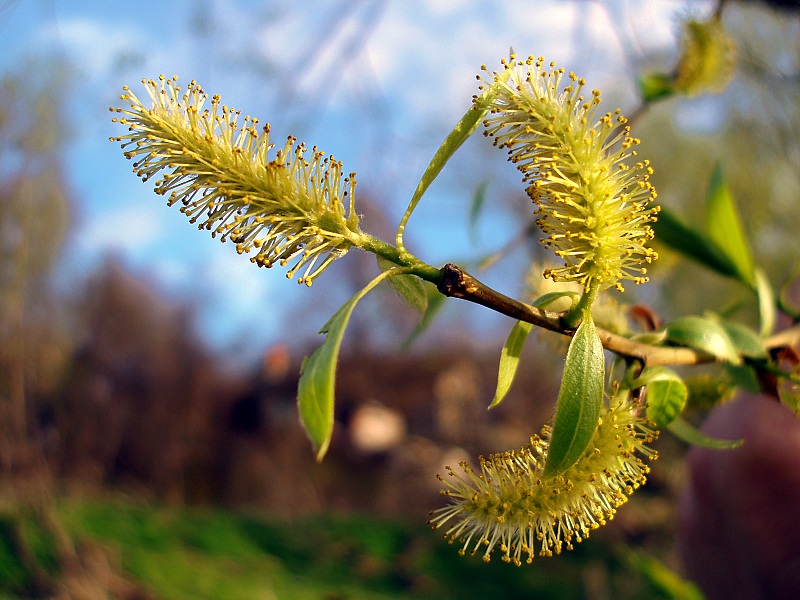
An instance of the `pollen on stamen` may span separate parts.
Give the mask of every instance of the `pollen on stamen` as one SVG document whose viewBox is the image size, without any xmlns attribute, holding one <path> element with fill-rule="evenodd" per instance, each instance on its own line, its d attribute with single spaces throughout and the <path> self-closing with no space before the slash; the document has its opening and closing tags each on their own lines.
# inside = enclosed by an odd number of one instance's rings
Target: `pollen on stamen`
<svg viewBox="0 0 800 600">
<path fill-rule="evenodd" d="M 604 409 L 588 451 L 568 470 L 554 478 L 542 477 L 551 431 L 548 425 L 523 448 L 479 458 L 480 475 L 475 475 L 468 464 L 461 464 L 463 475 L 447 466 L 448 478 L 438 477 L 446 486 L 441 493 L 450 500 L 449 504 L 432 512 L 428 523 L 434 530 L 447 527 L 443 535 L 449 542 L 462 544 L 458 554 L 475 553 L 483 547 L 483 560 L 489 561 L 494 550 L 498 550 L 503 561 L 519 565 L 532 562 L 534 556 L 553 556 L 589 537 L 590 533 L 610 520 L 632 492 L 645 483 L 648 469 L 642 458 L 654 460 L 658 455 L 647 446 L 658 435 L 650 423 L 639 416 L 641 407 L 622 396 L 611 401 L 610 406 Z"/>
<path fill-rule="evenodd" d="M 241 112 L 222 103 L 219 95 L 211 96 L 211 108 L 202 108 L 208 96 L 193 79 L 183 93 L 175 77 L 168 79 L 162 75 L 157 80 L 142 80 L 153 106 L 147 107 L 125 86 L 121 98 L 129 106 L 110 110 L 120 116 L 111 120 L 128 127 L 128 133 L 110 139 L 122 144 L 127 158 L 132 159 L 135 173 L 145 182 L 162 170 L 165 174 L 154 183 L 157 195 L 169 195 L 168 205 L 178 204 L 192 222 L 225 240 L 230 237 L 240 253 L 257 252 L 250 260 L 260 266 L 269 267 L 278 262 L 285 264 L 293 258 L 298 261 L 288 272 L 289 277 L 304 268 L 300 282 L 309 285 L 335 259 L 346 253 L 358 231 L 358 217 L 354 209 L 355 176 L 343 177 L 342 164 L 314 148 L 310 161 L 305 158 L 305 147 L 290 135 L 272 160 L 269 123 L 257 130 L 258 119 L 246 115 L 240 124 Z M 252 242 L 257 234 L 261 236 L 259 243 Z"/>
<path fill-rule="evenodd" d="M 486 135 L 494 138 L 494 145 L 508 150 L 510 160 L 519 170 L 528 186 L 527 192 L 536 206 L 537 223 L 543 231 L 553 235 L 542 242 L 564 260 L 563 267 L 552 269 L 548 275 L 557 281 L 573 281 L 588 286 L 621 288 L 620 280 L 644 281 L 633 274 L 642 262 L 650 262 L 653 256 L 645 244 L 652 238 L 648 224 L 656 219 L 657 207 L 649 207 L 657 195 L 648 180 L 653 171 L 648 162 L 640 161 L 631 168 L 624 162 L 636 154 L 630 148 L 640 142 L 632 137 L 619 110 L 596 117 L 601 95 L 596 89 L 586 101 L 580 91 L 587 82 L 573 73 L 568 74 L 569 84 L 559 93 L 557 89 L 564 71 L 551 62 L 549 71 L 543 68 L 544 60 L 530 57 L 527 61 L 513 62 L 503 61 L 504 77 L 482 80 L 486 91 L 474 100 L 479 107 L 489 111 L 484 123 Z M 612 116 L 616 118 L 618 126 L 611 125 Z"/>
</svg>

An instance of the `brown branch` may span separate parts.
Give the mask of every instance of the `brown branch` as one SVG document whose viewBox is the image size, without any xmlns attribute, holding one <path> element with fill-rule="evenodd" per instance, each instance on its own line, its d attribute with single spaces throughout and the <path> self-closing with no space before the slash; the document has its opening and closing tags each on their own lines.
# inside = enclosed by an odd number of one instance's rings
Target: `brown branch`
<svg viewBox="0 0 800 600">
<path fill-rule="evenodd" d="M 463 299 L 486 307 L 512 318 L 530 323 L 549 330 L 571 336 L 575 333 L 575 328 L 567 327 L 562 319 L 565 313 L 544 310 L 536 308 L 504 295 L 484 284 L 453 264 L 448 264 L 440 269 L 441 277 L 437 284 L 438 290 L 445 296 Z M 695 349 L 683 347 L 664 347 L 641 343 L 599 328 L 598 333 L 605 348 L 619 355 L 636 359 L 647 365 L 690 365 L 712 362 L 716 359 L 711 355 Z"/>
</svg>

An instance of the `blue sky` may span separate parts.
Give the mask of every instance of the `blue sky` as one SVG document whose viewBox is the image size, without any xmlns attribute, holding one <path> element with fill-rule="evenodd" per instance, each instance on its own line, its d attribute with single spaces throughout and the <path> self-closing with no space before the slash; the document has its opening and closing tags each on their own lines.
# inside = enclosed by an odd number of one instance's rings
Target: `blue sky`
<svg viewBox="0 0 800 600">
<path fill-rule="evenodd" d="M 123 84 L 141 91 L 140 78 L 177 74 L 184 83 L 195 78 L 207 92 L 221 94 L 224 102 L 272 124 L 276 139 L 291 134 L 334 155 L 358 175 L 359 193 L 379 198 L 391 223 L 397 223 L 429 158 L 467 107 L 476 87 L 475 76 L 483 62 L 495 67 L 512 46 L 519 55 L 543 55 L 588 79 L 589 85 L 603 90 L 609 109 L 635 105 L 635 77 L 643 60 L 654 55 L 670 56 L 675 50 L 676 17 L 687 13 L 687 3 L 675 1 L 530 1 L 481 2 L 476 0 L 310 1 L 142 1 L 0 0 L 0 71 L 9 72 L 24 58 L 54 52 L 70 60 L 75 69 L 74 84 L 64 97 L 74 135 L 65 158 L 78 212 L 65 267 L 75 281 L 112 252 L 137 272 L 146 273 L 174 298 L 199 298 L 200 325 L 215 346 L 228 349 L 246 335 L 245 350 L 256 350 L 285 335 L 284 322 L 303 294 L 323 294 L 327 272 L 309 290 L 285 279 L 280 271 L 258 269 L 204 233 L 198 232 L 135 177 L 118 147 L 107 139 L 121 132 L 111 122 L 108 106 L 117 104 Z M 489 207 L 481 233 L 484 244 L 478 251 L 469 244 L 466 209 L 475 186 L 489 177 L 509 179 L 489 188 L 501 197 L 505 185 L 517 185 L 516 175 L 480 139 L 465 145 L 465 154 L 449 165 L 409 225 L 412 250 L 429 263 L 468 258 L 502 244 L 514 232 L 514 215 Z M 303 337 L 315 332 L 328 315 L 318 315 L 303 322 Z M 691 1 L 692 11 L 703 11 L 710 4 Z"/>
</svg>

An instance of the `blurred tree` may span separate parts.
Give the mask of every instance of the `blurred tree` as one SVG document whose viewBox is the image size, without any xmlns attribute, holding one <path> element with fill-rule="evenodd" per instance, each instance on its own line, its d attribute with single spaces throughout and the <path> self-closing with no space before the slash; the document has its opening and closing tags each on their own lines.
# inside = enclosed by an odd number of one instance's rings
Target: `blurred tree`
<svg viewBox="0 0 800 600">
<path fill-rule="evenodd" d="M 58 471 L 88 483 L 133 482 L 148 485 L 157 495 L 183 501 L 191 483 L 184 478 L 187 465 L 203 460 L 213 453 L 218 404 L 225 395 L 221 392 L 222 380 L 210 353 L 203 347 L 192 328 L 192 313 L 186 306 L 169 302 L 159 295 L 149 283 L 131 274 L 114 261 L 107 261 L 90 279 L 78 299 L 76 351 L 71 360 L 71 367 L 54 408 L 54 423 L 59 436 Z"/>
<path fill-rule="evenodd" d="M 22 473 L 34 466 L 37 445 L 30 442 L 34 432 L 29 421 L 29 396 L 54 384 L 64 356 L 65 337 L 56 319 L 57 305 L 52 292 L 52 277 L 68 228 L 70 209 L 69 195 L 61 164 L 62 144 L 67 136 L 60 100 L 67 71 L 62 64 L 36 62 L 22 66 L 18 72 L 7 75 L 0 80 L 0 472 L 7 474 Z"/>
</svg>

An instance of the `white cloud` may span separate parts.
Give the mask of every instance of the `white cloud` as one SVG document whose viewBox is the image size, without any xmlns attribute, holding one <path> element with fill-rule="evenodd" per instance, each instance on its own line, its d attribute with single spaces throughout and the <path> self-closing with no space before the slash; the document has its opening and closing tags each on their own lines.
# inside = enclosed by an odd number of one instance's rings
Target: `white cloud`
<svg viewBox="0 0 800 600">
<path fill-rule="evenodd" d="M 99 254 L 111 252 L 133 253 L 140 251 L 156 242 L 165 232 L 162 216 L 163 207 L 142 201 L 134 206 L 128 206 L 111 210 L 93 217 L 82 228 L 78 240 L 82 249 Z"/>
<path fill-rule="evenodd" d="M 90 17 L 64 17 L 46 25 L 43 31 L 45 41 L 64 47 L 67 53 L 74 63 L 93 76 L 100 74 L 106 74 L 113 70 L 114 65 L 121 55 L 132 52 L 137 48 L 137 41 L 141 49 L 141 37 L 134 27 L 128 24 L 121 26 L 113 22 L 100 20 Z"/>
</svg>

